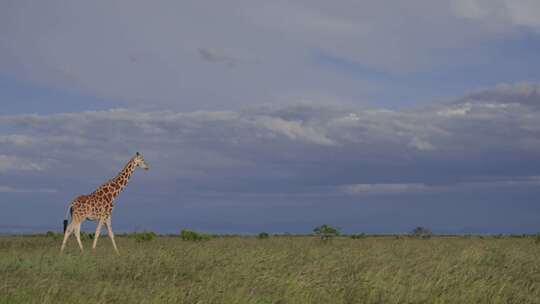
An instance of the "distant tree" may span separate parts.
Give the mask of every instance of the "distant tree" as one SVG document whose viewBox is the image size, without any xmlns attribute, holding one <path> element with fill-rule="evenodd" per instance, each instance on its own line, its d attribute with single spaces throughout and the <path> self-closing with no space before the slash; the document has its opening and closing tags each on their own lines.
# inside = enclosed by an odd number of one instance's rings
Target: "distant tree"
<svg viewBox="0 0 540 304">
<path fill-rule="evenodd" d="M 184 229 L 182 229 L 180 234 L 181 238 L 186 241 L 198 241 L 207 240 L 211 239 L 212 236 L 208 234 L 204 233 L 200 233 L 195 231 Z"/>
<path fill-rule="evenodd" d="M 265 239 L 269 238 L 269 234 L 265 232 L 262 232 L 258 234 L 258 238 L 261 239 Z"/>
<path fill-rule="evenodd" d="M 411 235 L 415 237 L 426 238 L 430 238 L 433 234 L 430 229 L 426 228 L 427 227 L 418 226 L 412 230 Z"/>
<path fill-rule="evenodd" d="M 141 242 L 150 241 L 157 237 L 157 234 L 151 231 L 146 231 L 146 230 L 142 232 L 135 232 L 128 235 L 129 237 L 134 238 L 137 242 Z"/>
<path fill-rule="evenodd" d="M 338 228 L 332 227 L 326 224 L 323 224 L 323 225 L 315 227 L 313 230 L 314 233 L 319 236 L 323 240 L 327 240 L 331 238 L 332 237 L 340 235 L 340 232 Z"/>
<path fill-rule="evenodd" d="M 350 238 L 355 239 L 362 239 L 367 237 L 365 233 L 362 233 L 358 234 L 354 234 L 350 235 Z"/>
</svg>

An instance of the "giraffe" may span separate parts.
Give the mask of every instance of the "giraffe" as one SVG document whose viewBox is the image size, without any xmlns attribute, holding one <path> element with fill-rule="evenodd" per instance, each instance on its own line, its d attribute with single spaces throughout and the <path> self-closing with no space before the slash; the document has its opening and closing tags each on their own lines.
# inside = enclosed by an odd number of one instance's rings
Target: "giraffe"
<svg viewBox="0 0 540 304">
<path fill-rule="evenodd" d="M 92 193 L 88 195 L 82 195 L 73 200 L 69 205 L 64 222 L 64 236 L 60 252 L 63 252 L 67 241 L 70 235 L 74 232 L 81 252 L 84 250 L 80 238 L 80 229 L 81 225 L 85 220 L 98 221 L 93 243 L 92 250 L 94 252 L 96 247 L 98 238 L 100 234 L 102 226 L 105 225 L 108 231 L 108 234 L 112 242 L 115 252 L 119 254 L 115 241 L 111 225 L 111 217 L 115 198 L 126 186 L 135 169 L 138 167 L 148 170 L 149 168 L 141 154 L 138 151 L 129 161 L 118 175 L 99 187 Z M 67 225 L 68 212 L 71 213 L 71 223 Z"/>
</svg>

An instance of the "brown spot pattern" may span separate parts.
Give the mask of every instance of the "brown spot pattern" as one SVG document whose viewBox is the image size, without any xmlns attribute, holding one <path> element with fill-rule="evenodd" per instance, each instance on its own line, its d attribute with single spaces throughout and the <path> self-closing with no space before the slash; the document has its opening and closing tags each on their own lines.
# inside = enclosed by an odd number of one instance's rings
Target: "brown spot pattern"
<svg viewBox="0 0 540 304">
<path fill-rule="evenodd" d="M 126 185 L 135 168 L 133 161 L 130 161 L 122 171 L 113 179 L 98 188 L 94 193 L 77 197 L 71 204 L 73 218 L 77 218 L 77 221 L 82 221 L 87 219 L 92 220 L 104 220 L 110 217 L 114 205 L 113 203 L 115 198 Z"/>
</svg>

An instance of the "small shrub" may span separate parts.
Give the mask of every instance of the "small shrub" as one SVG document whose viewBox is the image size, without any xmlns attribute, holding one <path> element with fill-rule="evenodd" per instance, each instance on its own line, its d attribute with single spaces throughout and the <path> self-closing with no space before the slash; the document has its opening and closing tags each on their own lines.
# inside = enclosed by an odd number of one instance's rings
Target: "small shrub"
<svg viewBox="0 0 540 304">
<path fill-rule="evenodd" d="M 195 231 L 184 229 L 183 229 L 180 234 L 182 240 L 189 241 L 198 241 L 207 240 L 211 239 L 211 235 L 204 233 L 200 233 Z"/>
<path fill-rule="evenodd" d="M 534 237 L 535 244 L 540 244 L 540 233 L 537 233 Z"/>
<path fill-rule="evenodd" d="M 51 231 L 47 231 L 45 235 L 46 237 L 55 239 L 55 240 L 59 239 L 63 237 L 63 234 Z"/>
<path fill-rule="evenodd" d="M 419 226 L 414 229 L 413 230 L 411 233 L 412 236 L 425 239 L 429 238 L 433 235 L 431 231 L 427 228 L 420 226 Z"/>
<path fill-rule="evenodd" d="M 258 238 L 261 239 L 265 239 L 269 238 L 269 234 L 265 232 L 262 232 L 258 234 Z"/>
<path fill-rule="evenodd" d="M 314 228 L 313 231 L 316 235 L 320 236 L 321 240 L 327 240 L 335 236 L 341 235 L 340 234 L 339 229 L 325 224 Z"/>
<path fill-rule="evenodd" d="M 151 231 L 145 231 L 138 233 L 134 233 L 129 236 L 132 237 L 138 242 L 141 242 L 150 241 L 154 239 L 157 235 L 157 234 Z"/>
<path fill-rule="evenodd" d="M 82 231 L 83 232 L 80 232 L 81 241 L 82 240 L 91 240 L 93 239 L 95 234 L 94 233 L 90 233 Z"/>
<path fill-rule="evenodd" d="M 350 235 L 350 238 L 355 239 L 362 239 L 366 238 L 366 235 L 363 233 L 359 234 L 354 234 Z"/>
</svg>

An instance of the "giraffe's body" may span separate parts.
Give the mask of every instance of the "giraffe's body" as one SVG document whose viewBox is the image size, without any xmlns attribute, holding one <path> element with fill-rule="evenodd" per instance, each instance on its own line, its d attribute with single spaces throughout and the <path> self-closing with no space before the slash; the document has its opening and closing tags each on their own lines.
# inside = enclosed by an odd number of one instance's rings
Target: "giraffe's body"
<svg viewBox="0 0 540 304">
<path fill-rule="evenodd" d="M 94 221 L 108 218 L 111 215 L 113 207 L 113 200 L 103 199 L 96 196 L 92 194 L 90 195 L 83 195 L 76 198 L 71 205 L 71 214 L 72 218 L 84 219 Z"/>
<path fill-rule="evenodd" d="M 134 171 L 137 167 L 141 167 L 147 170 L 148 167 L 141 155 L 138 152 L 126 165 L 122 171 L 114 178 L 110 180 L 98 188 L 92 193 L 88 195 L 82 195 L 78 197 L 70 204 L 69 209 L 71 213 L 71 222 L 69 226 L 65 227 L 64 238 L 61 249 L 63 252 L 67 240 L 72 232 L 74 232 L 82 252 L 83 248 L 80 239 L 80 226 L 85 220 L 98 221 L 98 223 L 94 239 L 93 249 L 95 249 L 102 225 L 106 225 L 113 244 L 114 249 L 118 253 L 111 226 L 111 217 L 114 204 L 114 200 L 125 187 Z"/>
</svg>

